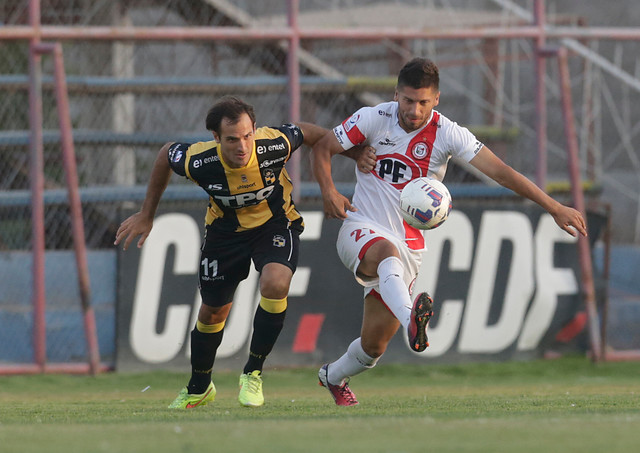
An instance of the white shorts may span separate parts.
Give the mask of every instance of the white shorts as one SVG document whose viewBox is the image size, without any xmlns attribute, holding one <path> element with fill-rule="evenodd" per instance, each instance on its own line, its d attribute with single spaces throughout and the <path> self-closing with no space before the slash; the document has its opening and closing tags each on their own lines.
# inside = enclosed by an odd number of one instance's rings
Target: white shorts
<svg viewBox="0 0 640 453">
<path fill-rule="evenodd" d="M 378 277 L 372 278 L 357 275 L 356 271 L 367 250 L 377 241 L 385 239 L 392 243 L 398 251 L 404 267 L 404 281 L 410 289 L 418 273 L 422 258 L 422 252 L 409 249 L 404 240 L 385 232 L 375 231 L 375 223 L 355 221 L 347 219 L 343 223 L 339 231 L 337 242 L 338 255 L 345 266 L 351 270 L 357 282 L 365 287 L 365 296 L 373 289 L 378 290 Z"/>
</svg>

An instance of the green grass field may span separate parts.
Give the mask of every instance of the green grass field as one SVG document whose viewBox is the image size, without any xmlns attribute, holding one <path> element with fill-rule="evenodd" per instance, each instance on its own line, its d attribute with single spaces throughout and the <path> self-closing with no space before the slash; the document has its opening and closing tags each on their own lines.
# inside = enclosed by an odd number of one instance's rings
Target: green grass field
<svg viewBox="0 0 640 453">
<path fill-rule="evenodd" d="M 0 377 L 0 453 L 136 452 L 428 452 L 640 452 L 640 363 L 614 363 L 594 364 L 583 358 L 565 358 L 551 361 L 415 366 L 383 364 L 353 379 L 351 385 L 361 404 L 357 407 L 337 408 L 327 391 L 317 385 L 316 368 L 264 371 L 265 406 L 257 409 L 242 408 L 237 402 L 237 373 L 218 373 L 213 377 L 219 392 L 213 405 L 186 411 L 173 411 L 166 408 L 189 377 L 186 373 L 105 374 L 95 377 L 53 375 Z"/>
</svg>

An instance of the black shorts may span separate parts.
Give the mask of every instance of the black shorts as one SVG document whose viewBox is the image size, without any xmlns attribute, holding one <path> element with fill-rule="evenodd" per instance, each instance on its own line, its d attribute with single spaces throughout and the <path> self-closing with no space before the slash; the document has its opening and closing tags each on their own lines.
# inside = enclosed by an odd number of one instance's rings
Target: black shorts
<svg viewBox="0 0 640 453">
<path fill-rule="evenodd" d="M 208 306 L 219 307 L 231 302 L 239 283 L 249 275 L 251 260 L 259 273 L 267 263 L 280 263 L 285 265 L 295 272 L 298 263 L 299 245 L 299 236 L 303 229 L 301 218 L 292 223 L 285 221 L 270 221 L 260 227 L 242 232 L 221 232 L 207 226 L 200 256 L 199 277 L 199 286 L 202 302 Z"/>
</svg>

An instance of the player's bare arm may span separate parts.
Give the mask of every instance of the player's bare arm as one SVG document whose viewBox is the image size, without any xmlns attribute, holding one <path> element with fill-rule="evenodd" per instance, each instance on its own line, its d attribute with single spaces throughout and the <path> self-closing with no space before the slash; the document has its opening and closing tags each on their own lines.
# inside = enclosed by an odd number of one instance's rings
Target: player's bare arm
<svg viewBox="0 0 640 453">
<path fill-rule="evenodd" d="M 138 236 L 140 236 L 137 246 L 138 248 L 142 247 L 152 228 L 155 215 L 160 199 L 169 182 L 171 175 L 171 171 L 168 160 L 167 155 L 168 150 L 172 143 L 166 143 L 159 151 L 154 164 L 147 189 L 145 198 L 140 211 L 125 219 L 118 228 L 114 244 L 117 245 L 124 240 L 123 246 L 123 250 L 126 250 L 132 241 Z"/>
<path fill-rule="evenodd" d="M 518 194 L 535 202 L 550 213 L 559 227 L 574 237 L 577 235 L 576 231 L 584 236 L 587 236 L 586 225 L 584 219 L 580 212 L 570 207 L 564 205 L 553 199 L 527 178 L 506 164 L 485 146 L 484 146 L 470 162 L 475 167 L 500 184 Z"/>
<path fill-rule="evenodd" d="M 300 128 L 304 136 L 303 143 L 308 146 L 312 147 L 324 136 L 327 131 L 326 129 L 311 123 L 303 122 L 296 122 L 295 124 Z"/>
<path fill-rule="evenodd" d="M 357 209 L 352 206 L 349 200 L 337 191 L 334 184 L 331 173 L 331 157 L 344 151 L 332 131 L 327 131 L 321 139 L 313 146 L 311 155 L 312 167 L 314 175 L 320 187 L 322 193 L 325 217 L 329 218 L 346 219 L 346 211 L 354 211 Z"/>
<path fill-rule="evenodd" d="M 356 161 L 356 165 L 359 170 L 364 173 L 370 172 L 376 166 L 376 159 L 375 148 L 368 145 L 360 145 L 345 151 L 339 151 L 344 156 Z M 327 132 L 327 130 L 311 123 L 301 122 L 295 123 L 302 131 L 304 135 L 304 144 L 313 147 Z"/>
</svg>

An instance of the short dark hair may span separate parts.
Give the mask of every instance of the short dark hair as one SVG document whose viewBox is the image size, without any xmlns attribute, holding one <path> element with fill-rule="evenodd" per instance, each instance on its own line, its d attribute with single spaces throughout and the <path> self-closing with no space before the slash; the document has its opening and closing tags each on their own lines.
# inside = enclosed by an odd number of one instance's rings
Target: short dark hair
<svg viewBox="0 0 640 453">
<path fill-rule="evenodd" d="M 428 58 L 416 57 L 405 64 L 398 74 L 397 87 L 408 86 L 415 89 L 432 87 L 439 91 L 439 72 L 438 68 L 434 62 Z"/>
<path fill-rule="evenodd" d="M 231 96 L 224 96 L 215 103 L 209 110 L 206 117 L 206 128 L 220 135 L 220 127 L 223 118 L 226 118 L 233 124 L 237 123 L 242 115 L 243 114 L 248 114 L 253 124 L 256 122 L 254 108 L 237 97 Z"/>
</svg>

